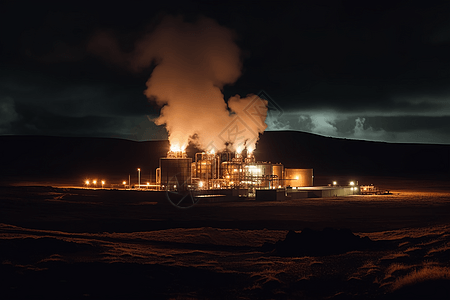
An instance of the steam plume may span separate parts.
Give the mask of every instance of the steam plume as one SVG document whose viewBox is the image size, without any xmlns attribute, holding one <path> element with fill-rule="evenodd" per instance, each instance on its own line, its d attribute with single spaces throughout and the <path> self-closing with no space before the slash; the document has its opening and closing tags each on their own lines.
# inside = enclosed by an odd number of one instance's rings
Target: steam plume
<svg viewBox="0 0 450 300">
<path fill-rule="evenodd" d="M 232 31 L 217 24 L 214 20 L 202 17 L 194 23 L 185 22 L 181 17 L 165 17 L 156 29 L 136 43 L 135 51 L 127 58 L 131 66 L 136 72 L 156 62 L 156 66 L 146 85 L 145 95 L 162 107 L 160 116 L 153 121 L 158 125 L 165 125 L 168 132 L 171 146 L 185 148 L 190 140 L 200 148 L 207 150 L 211 148 L 222 151 L 227 141 L 235 149 L 240 145 L 246 144 L 249 148 L 254 149 L 259 133 L 263 132 L 267 126 L 265 120 L 267 113 L 267 102 L 252 94 L 242 99 L 239 95 L 230 98 L 227 106 L 222 93 L 224 85 L 234 83 L 241 74 L 240 50 L 234 41 L 235 36 Z M 117 51 L 108 47 L 109 56 L 117 60 Z M 101 40 L 103 45 L 115 45 L 103 36 Z"/>
</svg>

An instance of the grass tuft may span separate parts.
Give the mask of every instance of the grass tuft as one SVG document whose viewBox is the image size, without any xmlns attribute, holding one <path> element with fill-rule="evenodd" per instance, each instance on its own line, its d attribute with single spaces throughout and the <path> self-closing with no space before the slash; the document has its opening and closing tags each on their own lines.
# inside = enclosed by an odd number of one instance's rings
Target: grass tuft
<svg viewBox="0 0 450 300">
<path fill-rule="evenodd" d="M 396 280 L 392 285 L 392 290 L 395 291 L 401 288 L 423 282 L 427 281 L 440 280 L 450 280 L 450 269 L 442 267 L 434 266 L 427 266 L 419 270 L 416 270 Z"/>
</svg>

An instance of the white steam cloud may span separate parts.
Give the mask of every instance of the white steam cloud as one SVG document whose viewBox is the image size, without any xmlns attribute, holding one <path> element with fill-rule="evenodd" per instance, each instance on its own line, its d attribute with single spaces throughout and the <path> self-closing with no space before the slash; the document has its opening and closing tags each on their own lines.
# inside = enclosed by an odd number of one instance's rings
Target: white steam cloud
<svg viewBox="0 0 450 300">
<path fill-rule="evenodd" d="M 249 95 L 243 98 L 237 95 L 229 99 L 228 106 L 221 91 L 225 85 L 234 83 L 241 74 L 241 64 L 240 50 L 234 41 L 235 37 L 232 31 L 218 24 L 214 20 L 204 17 L 200 18 L 194 23 L 185 22 L 182 17 L 166 17 L 153 31 L 138 41 L 133 52 L 124 56 L 119 54 L 117 41 L 108 33 L 96 33 L 90 44 L 90 50 L 99 54 L 104 54 L 105 58 L 120 64 L 126 64 L 137 71 L 157 63 L 146 85 L 145 95 L 162 107 L 160 116 L 153 121 L 158 125 L 165 125 L 168 132 L 171 146 L 182 148 L 186 147 L 189 141 L 194 142 L 199 148 L 208 150 L 212 148 L 223 150 L 228 142 L 233 149 L 245 145 L 254 150 L 258 137 L 266 128 L 267 102 L 254 95 Z"/>
</svg>

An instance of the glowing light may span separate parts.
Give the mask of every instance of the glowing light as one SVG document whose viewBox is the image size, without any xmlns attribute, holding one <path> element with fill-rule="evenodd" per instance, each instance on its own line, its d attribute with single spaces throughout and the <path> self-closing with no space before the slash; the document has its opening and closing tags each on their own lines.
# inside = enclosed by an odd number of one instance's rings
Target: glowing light
<svg viewBox="0 0 450 300">
<path fill-rule="evenodd" d="M 201 189 L 203 187 L 203 183 L 201 180 L 198 184 L 198 185 Z"/>
<path fill-rule="evenodd" d="M 149 184 L 151 183 L 147 182 L 147 186 L 151 185 Z"/>
<path fill-rule="evenodd" d="M 97 184 L 97 180 L 93 180 L 93 183 L 94 185 Z"/>
<path fill-rule="evenodd" d="M 247 152 L 249 156 L 251 156 L 254 150 L 251 146 L 247 148 Z"/>
<path fill-rule="evenodd" d="M 236 150 L 237 155 L 238 154 L 241 154 L 242 150 L 243 152 L 243 147 L 242 146 L 238 146 Z"/>
<path fill-rule="evenodd" d="M 235 182 L 230 182 L 230 185 L 233 185 L 234 183 Z"/>
<path fill-rule="evenodd" d="M 125 185 L 126 185 L 126 181 L 123 181 L 122 184 Z"/>
<path fill-rule="evenodd" d="M 89 179 L 88 181 L 87 179 L 85 182 L 86 185 L 89 185 L 90 183 Z"/>
<path fill-rule="evenodd" d="M 102 180 L 101 183 L 103 186 L 105 183 L 105 181 Z"/>
<path fill-rule="evenodd" d="M 214 155 L 215 153 L 214 147 L 213 149 L 212 147 L 209 153 Z"/>
<path fill-rule="evenodd" d="M 299 180 L 299 176 L 298 176 L 294 179 Z"/>
<path fill-rule="evenodd" d="M 178 144 L 174 144 L 170 146 L 170 151 L 175 152 L 184 152 L 185 148 L 186 147 L 181 146 Z"/>
<path fill-rule="evenodd" d="M 335 181 L 333 181 L 333 185 L 336 186 L 337 184 L 337 182 Z"/>
<path fill-rule="evenodd" d="M 354 186 L 355 184 L 352 180 L 350 183 L 351 186 Z"/>
<path fill-rule="evenodd" d="M 141 186 L 141 182 L 140 173 L 141 169 L 139 168 L 137 169 L 138 173 L 138 185 L 139 189 Z"/>
</svg>

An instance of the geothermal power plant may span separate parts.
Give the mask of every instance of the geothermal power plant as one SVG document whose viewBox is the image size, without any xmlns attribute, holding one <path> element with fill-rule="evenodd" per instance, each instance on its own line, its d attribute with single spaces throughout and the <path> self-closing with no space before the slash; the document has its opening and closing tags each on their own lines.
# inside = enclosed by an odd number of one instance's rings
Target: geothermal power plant
<svg viewBox="0 0 450 300">
<path fill-rule="evenodd" d="M 278 200 L 317 197 L 343 196 L 359 193 L 359 188 L 353 184 L 345 187 L 337 186 L 317 187 L 313 186 L 314 177 L 312 169 L 285 168 L 281 163 L 264 162 L 256 161 L 252 151 L 245 148 L 234 151 L 225 150 L 217 153 L 213 151 L 196 153 L 194 158 L 189 158 L 184 150 L 172 150 L 168 152 L 166 157 L 159 158 L 159 166 L 156 170 L 156 187 L 160 190 L 182 193 L 188 191 L 193 191 L 199 196 L 225 196 L 247 198 L 254 198 L 258 200 Z"/>
</svg>

